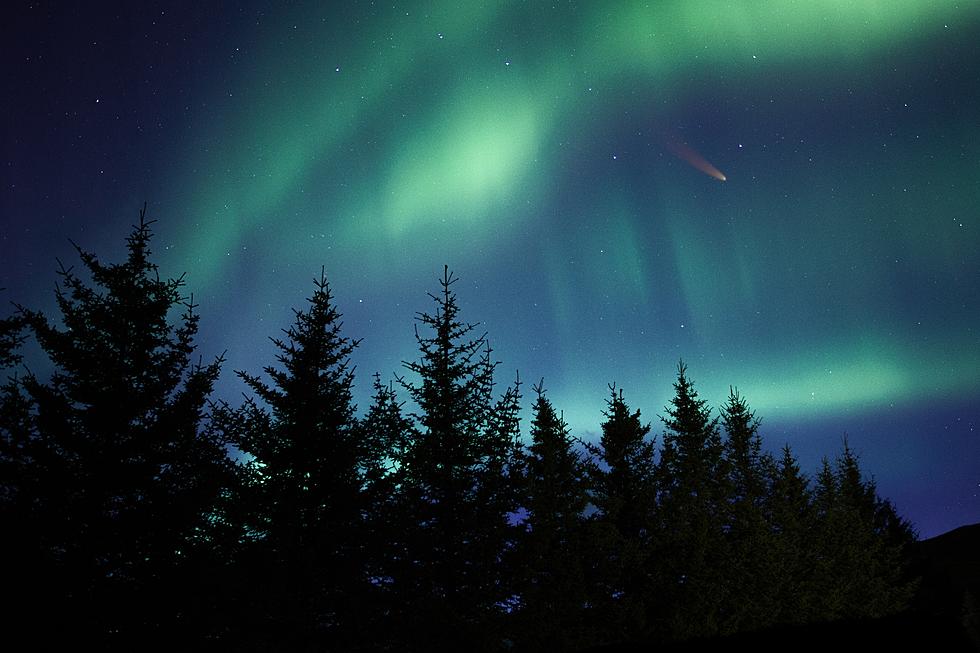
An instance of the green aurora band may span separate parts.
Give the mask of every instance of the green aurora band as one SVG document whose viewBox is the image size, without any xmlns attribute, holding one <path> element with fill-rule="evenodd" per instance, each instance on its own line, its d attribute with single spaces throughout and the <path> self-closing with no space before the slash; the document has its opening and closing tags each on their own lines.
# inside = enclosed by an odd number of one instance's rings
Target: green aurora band
<svg viewBox="0 0 980 653">
<path fill-rule="evenodd" d="M 356 295 L 376 300 L 375 327 L 362 347 L 392 369 L 410 355 L 410 321 L 444 262 L 463 271 L 466 283 L 491 286 L 501 264 L 517 275 L 526 264 L 528 297 L 514 309 L 468 284 L 459 290 L 466 316 L 487 319 L 497 350 L 507 363 L 534 364 L 537 348 L 547 349 L 544 367 L 573 427 L 595 429 L 605 381 L 619 380 L 647 411 L 658 411 L 669 395 L 672 364 L 681 356 L 691 360 L 702 395 L 716 402 L 738 385 L 761 415 L 816 415 L 929 397 L 980 392 L 977 310 L 963 277 L 980 264 L 977 221 L 967 221 L 980 203 L 980 140 L 967 112 L 953 113 L 951 121 L 916 122 L 913 133 L 824 127 L 810 139 L 807 123 L 824 112 L 842 121 L 885 70 L 886 89 L 891 95 L 903 76 L 928 77 L 915 52 L 943 39 L 966 39 L 980 22 L 980 3 L 933 0 L 810 0 L 808 1 L 586 3 L 554 9 L 539 3 L 435 3 L 373 10 L 373 16 L 302 8 L 241 26 L 242 53 L 235 66 L 212 66 L 197 89 L 211 108 L 194 122 L 159 193 L 181 191 L 186 224 L 161 225 L 175 245 L 166 252 L 168 269 L 188 269 L 192 285 L 216 296 L 233 284 L 247 257 L 259 269 L 252 298 L 236 300 L 242 310 L 272 316 L 262 305 L 282 291 L 279 280 L 261 273 L 293 265 L 303 280 L 325 261 L 343 311 Z M 684 165 L 663 150 L 662 132 L 679 133 L 729 177 L 722 184 Z M 899 299 L 907 291 L 930 299 L 917 307 Z M 306 286 L 281 301 L 298 305 Z M 887 124 L 914 128 L 891 115 Z"/>
</svg>

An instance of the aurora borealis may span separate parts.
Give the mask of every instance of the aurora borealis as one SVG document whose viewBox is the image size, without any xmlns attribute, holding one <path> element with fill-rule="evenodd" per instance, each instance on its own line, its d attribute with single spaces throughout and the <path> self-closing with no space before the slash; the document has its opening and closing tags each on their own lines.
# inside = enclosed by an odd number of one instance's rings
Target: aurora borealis
<svg viewBox="0 0 980 653">
<path fill-rule="evenodd" d="M 980 518 L 980 214 L 980 3 L 947 0 L 674 1 L 609 3 L 354 3 L 133 5 L 26 3 L 5 9 L 0 286 L 3 300 L 49 309 L 57 258 L 73 261 L 69 238 L 107 258 L 118 258 L 139 206 L 148 201 L 162 274 L 186 276 L 202 316 L 201 354 L 228 353 L 220 393 L 233 401 L 243 389 L 231 370 L 259 370 L 274 357 L 270 342 L 312 290 L 312 279 L 324 265 L 350 336 L 364 338 L 355 358 L 362 407 L 375 370 L 387 379 L 415 355 L 412 324 L 446 263 L 456 272 L 464 319 L 484 322 L 507 382 L 517 369 L 528 383 L 544 377 L 552 400 L 583 438 L 598 431 L 607 383 L 616 382 L 657 431 L 677 360 L 683 356 L 702 396 L 718 406 L 735 384 L 763 418 L 763 436 L 771 447 L 790 442 L 808 470 L 838 449 L 844 432 L 881 488 L 927 537 Z M 697 154 L 728 177 L 724 182 L 694 168 L 681 151 Z"/>
</svg>

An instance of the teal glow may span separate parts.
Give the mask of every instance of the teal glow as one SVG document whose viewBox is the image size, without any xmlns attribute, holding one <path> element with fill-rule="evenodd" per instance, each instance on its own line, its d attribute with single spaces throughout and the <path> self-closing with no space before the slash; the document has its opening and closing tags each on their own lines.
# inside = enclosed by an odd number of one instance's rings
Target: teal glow
<svg viewBox="0 0 980 653">
<path fill-rule="evenodd" d="M 209 77 L 209 107 L 189 123 L 172 179 L 187 201 L 169 265 L 191 271 L 207 293 L 230 287 L 243 258 L 294 276 L 324 259 L 351 296 L 374 296 L 373 308 L 406 307 L 444 261 L 460 269 L 473 284 L 499 288 L 501 259 L 539 301 L 500 315 L 501 303 L 477 290 L 474 315 L 514 330 L 520 320 L 538 321 L 553 333 L 543 367 L 551 374 L 577 376 L 581 368 L 610 381 L 626 377 L 641 393 L 660 400 L 676 357 L 702 364 L 720 396 L 729 383 L 741 385 L 762 409 L 784 415 L 807 415 L 974 388 L 980 353 L 974 329 L 960 326 L 976 316 L 964 278 L 979 265 L 977 223 L 970 218 L 979 198 L 975 116 L 965 112 L 944 123 L 921 120 L 920 96 L 898 97 L 899 71 L 874 88 L 886 65 L 917 79 L 929 79 L 915 53 L 937 39 L 959 38 L 980 21 L 980 6 L 952 2 L 820 0 L 806 3 L 765 1 L 736 3 L 643 2 L 563 8 L 443 3 L 346 15 L 299 9 L 265 18 L 233 70 L 215 66 Z M 722 185 L 694 170 L 663 148 L 667 132 L 683 140 L 729 176 Z M 563 394 L 556 378 L 556 401 L 585 402 L 584 394 L 602 395 L 602 386 Z M 277 292 L 278 280 L 258 280 L 257 298 Z M 498 351 L 526 349 L 503 333 Z M 924 302 L 905 301 L 908 286 L 931 297 Z M 385 351 L 411 347 L 407 336 L 399 346 L 386 337 Z M 615 353 L 625 349 L 640 362 L 623 363 Z M 869 111 L 846 130 L 834 124 Z"/>
<path fill-rule="evenodd" d="M 464 318 L 487 330 L 507 381 L 517 369 L 528 385 L 544 376 L 551 400 L 581 437 L 596 435 L 609 383 L 616 382 L 657 431 L 678 359 L 684 358 L 702 397 L 717 406 L 735 384 L 775 432 L 814 459 L 833 450 L 845 429 L 869 452 L 869 463 L 935 530 L 980 515 L 976 397 L 980 394 L 980 183 L 980 2 L 957 0 L 626 0 L 622 2 L 431 2 L 290 3 L 286 6 L 187 4 L 152 13 L 137 5 L 34 4 L 12 11 L 4 169 L 0 193 L 0 284 L 5 299 L 50 311 L 53 259 L 75 260 L 68 238 L 110 260 L 118 260 L 137 208 L 148 201 L 162 275 L 184 274 L 201 315 L 200 347 L 205 358 L 227 352 L 219 396 L 235 404 L 242 389 L 230 370 L 258 370 L 275 356 L 268 339 L 288 325 L 324 265 L 350 336 L 365 339 L 356 354 L 358 402 L 365 406 L 372 372 L 390 379 L 415 352 L 411 317 L 424 309 L 445 263 L 457 273 Z"/>
</svg>

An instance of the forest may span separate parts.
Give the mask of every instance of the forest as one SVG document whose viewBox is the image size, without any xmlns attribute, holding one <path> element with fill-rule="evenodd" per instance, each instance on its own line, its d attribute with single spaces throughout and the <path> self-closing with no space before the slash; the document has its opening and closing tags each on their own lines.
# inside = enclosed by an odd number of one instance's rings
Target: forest
<svg viewBox="0 0 980 653">
<path fill-rule="evenodd" d="M 700 397 L 683 361 L 677 365 L 673 397 L 654 427 L 616 384 L 609 384 L 597 442 L 573 435 L 542 383 L 500 382 L 487 337 L 462 317 L 451 272 L 445 268 L 428 310 L 416 317 L 417 352 L 399 377 L 373 380 L 373 400 L 363 413 L 353 406 L 351 356 L 360 342 L 343 331 L 339 309 L 322 271 L 286 332 L 271 336 L 279 355 L 263 370 L 235 372 L 251 390 L 237 406 L 213 397 L 224 360 L 201 361 L 194 346 L 200 317 L 182 279 L 161 279 L 151 254 L 152 228 L 143 211 L 128 238 L 126 260 L 111 264 L 78 247 L 79 266 L 59 269 L 55 317 L 18 305 L 0 323 L 0 500 L 6 633 L 44 646 L 64 637 L 106 649 L 172 648 L 259 651 L 577 651 L 639 642 L 669 644 L 791 625 L 894 615 L 907 607 L 918 586 L 907 559 L 917 533 L 878 490 L 846 439 L 811 475 L 803 471 L 789 446 L 776 453 L 764 445 L 750 400 L 734 389 L 717 410 Z M 41 352 L 52 372 L 39 377 L 24 360 L 28 342 Z M 532 408 L 528 426 L 520 422 L 525 400 Z"/>
</svg>

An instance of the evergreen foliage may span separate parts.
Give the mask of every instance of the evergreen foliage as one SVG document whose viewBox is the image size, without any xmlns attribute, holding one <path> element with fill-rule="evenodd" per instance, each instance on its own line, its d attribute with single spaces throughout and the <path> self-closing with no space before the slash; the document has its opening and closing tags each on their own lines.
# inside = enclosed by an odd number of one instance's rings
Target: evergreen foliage
<svg viewBox="0 0 980 653">
<path fill-rule="evenodd" d="M 720 633 L 730 633 L 756 629 L 772 623 L 779 608 L 771 591 L 777 566 L 772 554 L 774 537 L 765 513 L 765 501 L 769 493 L 773 463 L 771 457 L 763 453 L 758 420 L 743 397 L 733 387 L 726 402 L 721 409 L 721 421 L 727 436 L 723 446 L 723 466 L 727 473 L 722 490 L 725 498 L 722 506 L 727 539 L 722 573 L 729 595 L 719 623 Z"/>
<path fill-rule="evenodd" d="M 654 534 L 651 528 L 655 498 L 655 456 L 654 441 L 647 439 L 651 425 L 642 423 L 640 410 L 633 411 L 624 399 L 622 390 L 610 385 L 599 444 L 587 446 L 593 457 L 590 467 L 591 500 L 595 509 L 590 526 L 592 543 L 596 551 L 593 596 L 593 621 L 598 629 L 598 636 L 605 641 L 616 641 L 637 636 L 647 627 L 644 602 L 652 588 L 648 567 Z"/>
<path fill-rule="evenodd" d="M 405 615 L 400 606 L 399 592 L 403 588 L 394 586 L 394 579 L 406 565 L 405 555 L 407 542 L 404 520 L 401 513 L 402 503 L 399 496 L 400 469 L 399 463 L 404 457 L 406 447 L 416 436 L 414 424 L 405 413 L 392 383 L 383 384 L 379 374 L 374 374 L 372 403 L 360 425 L 365 444 L 369 452 L 365 469 L 366 495 L 365 526 L 367 530 L 362 540 L 366 575 L 372 586 L 373 605 L 364 610 L 366 614 L 362 621 L 372 634 L 367 640 L 372 641 L 380 648 L 396 647 L 403 639 L 393 632 L 391 615 Z"/>
<path fill-rule="evenodd" d="M 517 531 L 508 518 L 517 509 L 516 496 L 509 481 L 516 464 L 519 386 L 514 384 L 497 403 L 493 399 L 495 366 L 485 335 L 473 336 L 475 325 L 461 322 L 453 285 L 457 279 L 445 268 L 439 294 L 429 294 L 436 305 L 434 313 L 419 313 L 417 322 L 430 333 L 415 332 L 421 359 L 404 364 L 418 379 L 400 381 L 418 408 L 412 416 L 417 425 L 400 459 L 400 515 L 405 536 L 400 566 L 393 574 L 404 621 L 399 625 L 410 648 L 496 647 L 494 629 L 512 595 L 506 578 L 502 577 L 504 551 L 509 547 Z M 432 624 L 442 625 L 436 632 Z"/>
<path fill-rule="evenodd" d="M 546 396 L 542 382 L 533 387 L 536 397 L 530 431 L 530 444 L 526 457 L 524 504 L 527 513 L 524 533 L 518 542 L 520 550 L 520 609 L 518 613 L 518 646 L 524 650 L 574 651 L 591 642 L 587 625 L 589 542 L 584 516 L 589 500 L 588 468 L 581 454 L 576 450 L 567 425 Z"/>
<path fill-rule="evenodd" d="M 814 502 L 816 507 L 812 538 L 816 587 L 814 592 L 813 617 L 819 621 L 859 617 L 880 617 L 897 611 L 908 604 L 914 591 L 914 584 L 905 579 L 901 550 L 915 538 L 910 526 L 897 519 L 890 505 L 878 497 L 874 480 L 865 479 L 860 469 L 856 455 L 845 438 L 843 449 L 833 465 L 825 458 L 818 479 Z"/>
<path fill-rule="evenodd" d="M 770 593 L 772 604 L 775 608 L 772 614 L 772 623 L 781 624 L 808 621 L 805 616 L 810 590 L 809 574 L 810 570 L 808 549 L 813 508 L 808 478 L 803 475 L 789 445 L 784 445 L 779 461 L 771 461 L 770 473 L 772 480 L 769 493 L 765 500 L 765 510 L 771 533 L 771 548 L 768 556 L 772 570 Z"/>
<path fill-rule="evenodd" d="M 355 622 L 363 616 L 372 589 L 365 574 L 362 543 L 369 532 L 363 518 L 370 505 L 367 492 L 369 481 L 376 481 L 383 453 L 358 425 L 352 400 L 353 375 L 348 358 L 358 343 L 343 335 L 341 317 L 333 301 L 329 286 L 322 271 L 306 310 L 294 310 L 294 323 L 285 332 L 285 339 L 273 338 L 279 365 L 265 367 L 268 383 L 246 372 L 237 372 L 259 399 L 247 398 L 241 410 L 241 427 L 235 444 L 247 458 L 247 485 L 243 497 L 248 503 L 247 532 L 254 535 L 251 560 L 259 577 L 260 620 L 253 624 L 267 633 L 270 647 L 293 650 L 312 640 L 338 644 L 355 641 Z"/>
<path fill-rule="evenodd" d="M 659 559 L 665 605 L 657 606 L 663 630 L 671 638 L 683 639 L 717 634 L 726 616 L 723 611 L 729 589 L 724 581 L 726 558 L 725 541 L 728 510 L 726 488 L 727 466 L 717 418 L 712 418 L 706 401 L 701 399 L 686 374 L 686 367 L 681 361 L 674 386 L 675 394 L 662 419 L 666 427 L 658 470 L 659 528 L 662 542 Z"/>
<path fill-rule="evenodd" d="M 61 631 L 101 648 L 145 648 L 147 643 L 247 650 L 578 650 L 607 643 L 679 641 L 793 624 L 880 617 L 903 610 L 917 588 L 904 563 L 917 535 L 865 474 L 848 441 L 835 459 L 825 459 L 811 482 L 788 446 L 775 456 L 763 447 L 758 417 L 734 387 L 715 417 L 679 363 L 660 447 L 621 391 L 611 384 L 598 442 L 579 444 L 539 383 L 536 387 L 527 445 L 522 441 L 520 377 L 498 394 L 488 338 L 460 319 L 453 277 L 445 267 L 433 311 L 417 315 L 418 357 L 398 379 L 406 399 L 375 375 L 371 403 L 361 418 L 353 403 L 354 372 L 350 360 L 359 342 L 347 337 L 322 270 L 305 308 L 274 344 L 279 354 L 262 376 L 238 372 L 253 394 L 236 407 L 209 401 L 222 361 L 193 363 L 198 317 L 180 279 L 161 280 L 150 258 L 151 229 L 144 212 L 128 239 L 126 261 L 111 265 L 78 248 L 89 281 L 62 266 L 57 321 L 25 308 L 0 323 L 0 366 L 9 376 L 0 386 L 0 511 L 5 582 L 3 613 L 14 633 L 43 619 L 47 634 Z M 22 342 L 32 336 L 53 372 L 44 380 L 22 366 Z"/>
<path fill-rule="evenodd" d="M 182 279 L 162 280 L 150 258 L 151 223 L 145 219 L 145 207 L 127 242 L 127 260 L 105 265 L 94 254 L 75 248 L 92 283 L 62 265 L 57 296 L 60 326 L 35 310 L 21 309 L 20 317 L 55 370 L 47 381 L 29 373 L 7 385 L 4 396 L 4 521 L 6 534 L 7 595 L 17 596 L 24 614 L 18 625 L 30 624 L 38 609 L 47 614 L 48 631 L 65 629 L 93 642 L 124 642 L 133 634 L 171 635 L 192 626 L 177 602 L 197 589 L 194 570 L 205 554 L 209 512 L 218 493 L 229 478 L 230 465 L 221 442 L 203 428 L 206 403 L 222 362 L 191 363 L 199 319 L 192 301 L 181 295 Z M 183 308 L 176 325 L 170 319 L 175 308 Z"/>
</svg>

